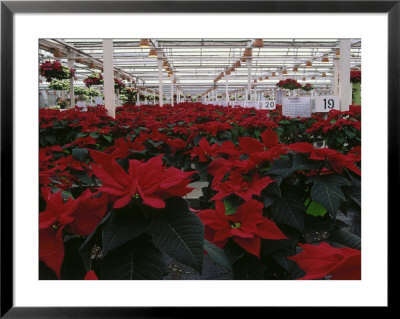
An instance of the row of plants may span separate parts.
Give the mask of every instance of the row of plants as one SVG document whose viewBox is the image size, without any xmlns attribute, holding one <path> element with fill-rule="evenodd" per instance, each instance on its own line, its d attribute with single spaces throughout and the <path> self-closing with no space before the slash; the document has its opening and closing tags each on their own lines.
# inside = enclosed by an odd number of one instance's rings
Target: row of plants
<svg viewBox="0 0 400 319">
<path fill-rule="evenodd" d="M 115 119 L 108 117 L 104 106 L 89 107 L 85 113 L 76 108 L 62 112 L 40 109 L 39 226 L 40 279 L 162 279 L 168 271 L 165 254 L 201 273 L 205 252 L 214 263 L 231 271 L 234 279 L 360 279 L 361 246 L 359 237 L 347 231 L 347 226 L 337 217 L 351 210 L 360 213 L 361 201 L 360 191 L 361 159 L 360 136 L 361 106 L 352 106 L 348 112 L 331 111 L 327 116 L 315 114 L 310 118 L 287 118 L 282 116 L 280 107 L 272 111 L 191 103 L 183 103 L 176 106 L 136 106 L 128 104 L 117 108 Z M 192 189 L 187 185 L 194 181 L 207 181 L 199 207 L 192 207 L 185 197 Z M 323 140 L 328 147 L 318 148 L 313 144 Z M 309 233 L 321 235 L 310 241 Z M 336 143 L 335 137 L 344 139 L 342 143 Z"/>
<path fill-rule="evenodd" d="M 76 96 L 80 96 L 91 97 L 100 96 L 101 94 L 99 91 L 92 88 L 87 88 L 75 86 L 74 89 L 74 93 Z M 69 81 L 65 81 L 54 79 L 49 83 L 48 88 L 54 90 L 60 90 L 65 91 L 69 93 L 70 91 L 70 85 Z"/>
</svg>

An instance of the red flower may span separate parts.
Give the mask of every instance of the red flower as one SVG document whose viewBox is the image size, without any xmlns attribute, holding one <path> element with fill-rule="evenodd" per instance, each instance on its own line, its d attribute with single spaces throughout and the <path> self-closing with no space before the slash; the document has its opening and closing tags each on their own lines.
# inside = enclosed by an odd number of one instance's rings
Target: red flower
<svg viewBox="0 0 400 319">
<path fill-rule="evenodd" d="M 64 148 L 65 148 L 76 145 L 79 147 L 82 147 L 88 145 L 95 145 L 97 140 L 90 136 L 87 137 L 82 137 L 77 139 L 70 143 L 65 145 Z"/>
<path fill-rule="evenodd" d="M 77 205 L 72 214 L 73 220 L 68 226 L 68 229 L 71 233 L 83 236 L 86 236 L 92 233 L 99 223 L 104 216 L 107 211 L 107 204 L 108 200 L 107 196 L 103 194 L 99 197 L 99 193 L 93 193 L 88 189 L 87 189 L 76 199 Z"/>
<path fill-rule="evenodd" d="M 87 166 L 86 164 L 75 159 L 73 156 L 69 155 L 70 156 L 63 157 L 58 160 L 58 161 L 52 163 L 55 165 L 56 165 L 58 170 L 63 171 L 67 169 L 68 168 L 72 168 L 76 170 L 84 170 Z"/>
<path fill-rule="evenodd" d="M 241 153 L 238 147 L 237 147 L 230 141 L 226 141 L 222 143 L 220 147 L 217 151 L 218 154 L 224 154 L 228 155 L 232 157 L 239 157 Z"/>
<path fill-rule="evenodd" d="M 186 185 L 190 182 L 189 177 L 195 172 L 184 172 L 175 168 L 167 168 L 162 165 L 162 155 L 157 156 L 152 158 L 146 162 L 140 162 L 136 160 L 129 160 L 129 166 L 128 173 L 109 155 L 96 151 L 90 150 L 91 156 L 98 165 L 92 164 L 94 174 L 103 182 L 100 191 L 116 196 L 117 200 L 114 203 L 114 208 L 120 208 L 128 205 L 132 198 L 141 199 L 143 204 L 156 208 L 161 208 L 165 207 L 164 199 L 175 196 L 183 196 L 193 190 Z"/>
<path fill-rule="evenodd" d="M 39 229 L 39 260 L 43 261 L 47 266 L 53 270 L 58 278 L 60 278 L 60 271 L 64 256 L 64 248 L 62 235 L 62 231 L 49 228 L 45 228 L 43 229 Z"/>
<path fill-rule="evenodd" d="M 287 148 L 294 151 L 302 153 L 309 153 L 309 159 L 320 160 L 327 160 L 333 170 L 340 174 L 342 173 L 344 167 L 345 167 L 359 175 L 361 175 L 361 172 L 359 168 L 355 166 L 354 162 L 358 160 L 353 156 L 348 156 L 341 153 L 337 151 L 327 148 L 322 148 L 318 149 L 309 143 L 301 142 L 288 145 L 287 144 Z"/>
<path fill-rule="evenodd" d="M 362 251 L 346 247 L 342 248 L 335 248 L 326 243 L 321 242 L 319 245 L 303 244 L 298 244 L 304 251 L 294 256 L 288 257 L 288 259 L 295 261 L 307 274 L 300 279 L 304 280 L 309 279 L 321 279 L 328 275 L 332 275 L 331 280 L 361 280 L 361 252 Z"/>
<path fill-rule="evenodd" d="M 274 222 L 263 216 L 262 212 L 264 205 L 256 200 L 249 200 L 238 207 L 236 213 L 232 215 L 225 215 L 225 207 L 224 202 L 216 201 L 216 210 L 209 209 L 199 212 L 198 215 L 205 226 L 205 238 L 220 247 L 224 246 L 229 238 L 233 237 L 234 242 L 253 255 L 260 257 L 260 238 L 271 239 L 287 239 Z"/>
<path fill-rule="evenodd" d="M 39 259 L 48 265 L 56 274 L 59 279 L 60 277 L 60 270 L 64 255 L 64 250 L 62 232 L 64 227 L 73 221 L 72 215 L 78 203 L 69 198 L 65 203 L 63 199 L 60 191 L 52 195 L 50 188 L 42 188 L 42 194 L 47 204 L 46 210 L 39 214 Z"/>
<path fill-rule="evenodd" d="M 334 171 L 341 174 L 343 170 L 342 168 L 345 167 L 359 175 L 361 175 L 360 169 L 355 166 L 353 157 L 347 156 L 337 151 L 327 148 L 323 148 L 319 149 L 315 149 L 313 153 L 309 157 L 310 159 L 321 160 L 327 160 Z"/>
<path fill-rule="evenodd" d="M 65 203 L 62 196 L 61 191 L 54 194 L 52 194 L 50 188 L 41 188 L 42 195 L 46 203 L 46 210 L 40 213 L 40 222 L 39 226 L 41 230 L 42 229 L 52 227 L 55 229 L 61 228 L 67 225 L 73 221 L 73 213 L 76 208 L 78 203 L 71 198 L 69 198 Z"/>
<path fill-rule="evenodd" d="M 350 73 L 350 81 L 354 83 L 359 82 L 361 82 L 361 71 L 357 70 L 351 70 Z"/>
<path fill-rule="evenodd" d="M 268 129 L 261 135 L 262 143 L 257 140 L 258 139 L 247 137 L 239 137 L 239 145 L 243 152 L 249 155 L 251 161 L 253 161 L 256 165 L 261 164 L 266 161 L 271 161 L 279 157 L 287 152 L 286 148 L 283 145 L 279 144 L 277 135 L 272 129 Z"/>
<path fill-rule="evenodd" d="M 115 140 L 114 146 L 113 149 L 114 149 L 111 154 L 112 157 L 116 159 L 124 158 L 134 153 L 131 152 L 133 151 L 141 151 L 146 149 L 145 146 L 136 140 L 132 143 L 125 140 L 126 139 L 122 137 L 120 138 Z"/>
<path fill-rule="evenodd" d="M 269 176 L 262 178 L 256 173 L 250 178 L 248 180 L 244 179 L 242 174 L 236 171 L 230 173 L 229 180 L 223 183 L 216 185 L 213 189 L 219 192 L 211 200 L 220 200 L 234 193 L 235 194 L 240 197 L 244 200 L 247 201 L 251 199 L 253 195 L 260 195 L 261 191 L 265 188 L 270 184 L 274 182 Z"/>
<path fill-rule="evenodd" d="M 187 153 L 190 153 L 192 159 L 198 156 L 198 161 L 201 162 L 208 162 L 210 159 L 210 157 L 214 157 L 216 155 L 220 145 L 216 144 L 210 145 L 209 143 L 205 137 L 203 137 L 200 141 L 198 147 L 194 147 L 192 151 Z"/>
</svg>

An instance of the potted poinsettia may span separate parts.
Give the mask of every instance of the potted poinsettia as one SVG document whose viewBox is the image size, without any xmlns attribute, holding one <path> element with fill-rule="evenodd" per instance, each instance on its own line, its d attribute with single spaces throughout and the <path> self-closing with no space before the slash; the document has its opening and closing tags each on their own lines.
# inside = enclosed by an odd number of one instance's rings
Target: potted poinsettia
<svg viewBox="0 0 400 319">
<path fill-rule="evenodd" d="M 87 87 L 89 87 L 93 85 L 100 85 L 104 83 L 103 76 L 100 74 L 102 73 L 93 73 L 90 75 L 85 79 L 83 81 Z"/>
<path fill-rule="evenodd" d="M 54 79 L 49 83 L 48 88 L 54 90 L 69 90 L 70 86 L 69 82 L 67 81 L 63 81 L 55 79 Z"/>
<path fill-rule="evenodd" d="M 65 108 L 69 107 L 70 103 L 69 99 L 57 98 L 56 103 L 57 101 L 57 105 L 61 108 L 59 109 L 67 109 Z"/>
<path fill-rule="evenodd" d="M 69 79 L 73 77 L 75 72 L 75 69 L 64 66 L 57 60 L 56 60 L 52 62 L 51 61 L 47 61 L 41 64 L 39 69 L 40 73 L 41 76 L 45 77 L 47 82 L 49 82 L 53 79 L 63 80 L 64 79 Z"/>
<path fill-rule="evenodd" d="M 308 83 L 307 83 L 301 87 L 302 90 L 306 91 L 310 91 L 315 88 L 314 87 L 312 84 Z"/>
<path fill-rule="evenodd" d="M 121 90 L 121 95 L 120 97 L 123 102 L 127 104 L 131 104 L 132 105 L 136 103 L 137 97 L 137 90 L 133 88 L 126 88 L 125 86 L 125 88 Z"/>
<path fill-rule="evenodd" d="M 277 87 L 290 90 L 300 89 L 302 86 L 301 84 L 297 82 L 297 80 L 289 78 L 288 79 L 282 80 L 281 80 L 277 83 L 276 84 Z"/>
<path fill-rule="evenodd" d="M 114 89 L 116 90 L 120 90 L 124 88 L 125 88 L 126 84 L 121 81 L 115 78 L 114 79 Z"/>
</svg>

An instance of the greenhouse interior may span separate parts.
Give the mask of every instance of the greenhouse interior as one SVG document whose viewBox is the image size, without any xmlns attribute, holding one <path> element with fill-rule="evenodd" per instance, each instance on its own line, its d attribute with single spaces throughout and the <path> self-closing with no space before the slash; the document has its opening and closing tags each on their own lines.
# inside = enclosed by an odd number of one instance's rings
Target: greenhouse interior
<svg viewBox="0 0 400 319">
<path fill-rule="evenodd" d="M 39 280 L 361 280 L 361 39 L 272 38 L 176 39 L 44 39 L 39 39 L 38 63 L 39 132 Z"/>
</svg>

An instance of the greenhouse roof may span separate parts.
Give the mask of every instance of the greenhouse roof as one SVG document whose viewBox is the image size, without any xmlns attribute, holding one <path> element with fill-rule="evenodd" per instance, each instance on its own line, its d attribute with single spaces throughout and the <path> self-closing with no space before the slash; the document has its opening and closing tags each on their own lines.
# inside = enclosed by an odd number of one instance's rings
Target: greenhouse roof
<svg viewBox="0 0 400 319">
<path fill-rule="evenodd" d="M 150 47 L 139 47 L 140 39 L 113 39 L 114 55 L 114 67 L 120 77 L 130 83 L 134 81 L 136 86 L 141 88 L 158 90 L 159 78 L 158 62 L 156 57 L 149 57 L 149 49 L 156 49 L 159 57 L 168 62 L 173 75 L 170 79 L 164 69 L 162 73 L 163 91 L 168 94 L 172 78 L 176 79 L 176 86 L 180 88 L 184 94 L 204 94 L 215 87 L 225 93 L 225 83 L 227 78 L 229 85 L 229 92 L 238 92 L 247 88 L 248 80 L 248 68 L 244 59 L 239 66 L 235 66 L 243 57 L 246 48 L 251 48 L 251 83 L 259 90 L 273 89 L 283 71 L 287 71 L 286 77 L 298 79 L 302 83 L 310 83 L 319 88 L 326 88 L 331 86 L 333 75 L 334 62 L 339 46 L 339 39 L 262 39 L 263 46 L 258 46 L 256 39 L 180 39 L 147 39 Z M 53 53 L 55 49 L 61 51 L 63 57 L 58 59 L 67 65 L 67 55 L 70 51 L 75 57 L 76 76 L 79 84 L 83 84 L 82 80 L 93 72 L 101 70 L 103 54 L 102 39 L 39 39 L 39 49 L 40 62 L 50 59 L 55 59 Z M 351 39 L 351 68 L 361 68 L 361 39 Z M 218 76 L 234 66 L 229 76 L 224 75 L 217 81 Z M 307 60 L 312 63 L 312 67 L 306 67 Z"/>
</svg>

